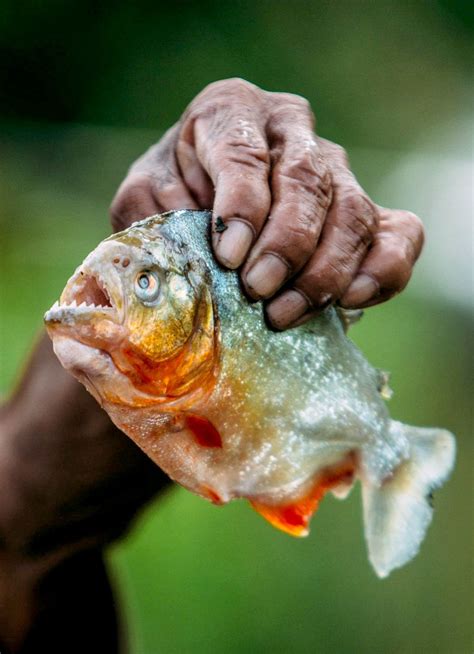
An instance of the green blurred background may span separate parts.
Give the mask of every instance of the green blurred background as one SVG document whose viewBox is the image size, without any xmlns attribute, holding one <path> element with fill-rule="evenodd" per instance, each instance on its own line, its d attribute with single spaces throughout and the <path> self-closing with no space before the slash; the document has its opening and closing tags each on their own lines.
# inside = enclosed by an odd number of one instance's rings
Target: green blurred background
<svg viewBox="0 0 474 654">
<path fill-rule="evenodd" d="M 177 487 L 147 509 L 126 541 L 114 547 L 109 559 L 123 608 L 132 654 L 294 653 L 465 653 L 472 651 L 472 377 L 468 372 L 472 350 L 470 241 L 472 128 L 472 2 L 302 1 L 136 3 L 47 0 L 33 3 L 0 1 L 0 311 L 0 389 L 9 391 L 42 321 L 42 314 L 55 300 L 72 270 L 109 230 L 107 207 L 129 164 L 177 118 L 194 95 L 211 80 L 238 75 L 269 89 L 298 92 L 312 101 L 321 135 L 345 145 L 361 183 L 378 203 L 412 209 L 424 218 L 428 244 L 409 290 L 388 304 L 368 311 L 352 336 L 373 364 L 392 371 L 391 415 L 408 423 L 445 426 L 457 434 L 459 451 L 455 474 L 435 498 L 435 520 L 416 560 L 384 581 L 376 579 L 365 558 L 359 490 L 342 503 L 327 497 L 314 520 L 310 538 L 299 541 L 273 530 L 242 501 L 219 509 Z"/>
</svg>

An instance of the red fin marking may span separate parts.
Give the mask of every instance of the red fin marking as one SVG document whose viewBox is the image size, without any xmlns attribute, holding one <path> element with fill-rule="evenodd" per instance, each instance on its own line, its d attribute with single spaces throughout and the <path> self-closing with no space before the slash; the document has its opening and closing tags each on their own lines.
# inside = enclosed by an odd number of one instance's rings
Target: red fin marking
<svg viewBox="0 0 474 654">
<path fill-rule="evenodd" d="M 222 440 L 220 434 L 211 422 L 207 418 L 192 414 L 187 414 L 185 420 L 185 425 L 193 434 L 197 443 L 202 446 L 216 448 L 222 448 Z"/>
<path fill-rule="evenodd" d="M 202 494 L 206 496 L 207 498 L 211 500 L 211 502 L 217 505 L 222 505 L 224 502 L 215 490 L 207 486 L 202 486 L 201 489 Z"/>
<path fill-rule="evenodd" d="M 330 470 L 321 478 L 319 478 L 317 482 L 306 496 L 295 502 L 283 505 L 269 505 L 251 500 L 251 504 L 257 512 L 275 527 L 287 533 L 296 537 L 302 537 L 308 535 L 309 531 L 309 520 L 317 509 L 321 500 L 327 491 L 333 487 L 343 482 L 348 481 L 353 478 L 354 467 L 352 461 L 350 465 L 334 470 Z"/>
</svg>

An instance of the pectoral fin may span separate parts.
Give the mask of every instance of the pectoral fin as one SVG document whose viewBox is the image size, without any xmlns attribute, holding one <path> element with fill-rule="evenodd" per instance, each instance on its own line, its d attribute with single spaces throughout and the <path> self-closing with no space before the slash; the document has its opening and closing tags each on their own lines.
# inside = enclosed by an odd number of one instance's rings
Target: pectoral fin
<svg viewBox="0 0 474 654">
<path fill-rule="evenodd" d="M 197 443 L 203 447 L 216 448 L 222 448 L 222 440 L 220 434 L 212 423 L 206 418 L 192 414 L 186 414 L 184 421 L 184 425 L 192 434 Z"/>
</svg>

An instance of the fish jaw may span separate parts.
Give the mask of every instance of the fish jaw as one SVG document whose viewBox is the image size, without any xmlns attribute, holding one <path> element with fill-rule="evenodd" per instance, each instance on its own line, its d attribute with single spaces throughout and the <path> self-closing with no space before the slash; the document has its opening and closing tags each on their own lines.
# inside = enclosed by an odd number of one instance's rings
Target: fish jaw
<svg viewBox="0 0 474 654">
<path fill-rule="evenodd" d="M 129 400 L 136 395 L 131 383 L 115 366 L 110 354 L 127 336 L 124 325 L 125 309 L 119 280 L 108 262 L 110 256 L 104 250 L 110 248 L 100 248 L 89 256 L 68 281 L 58 301 L 45 313 L 44 320 L 47 331 L 53 342 L 54 351 L 64 367 L 84 384 L 100 404 L 122 397 Z M 115 386 L 113 394 L 108 390 Z"/>
<path fill-rule="evenodd" d="M 57 328 L 66 330 L 74 328 L 79 336 L 84 325 L 95 324 L 106 320 L 117 327 L 124 323 L 124 304 L 122 290 L 119 277 L 110 261 L 111 256 L 108 252 L 111 248 L 107 244 L 103 243 L 87 258 L 68 281 L 59 299 L 46 313 L 44 318 L 47 329 L 52 331 Z"/>
<path fill-rule="evenodd" d="M 111 284 L 106 282 L 97 270 L 83 264 L 69 280 L 58 301 L 46 312 L 44 319 L 47 330 L 52 338 L 59 333 L 84 343 L 92 347 L 108 349 L 113 341 L 117 342 L 124 337 L 122 302 L 117 302 L 118 293 L 115 288 L 112 292 Z"/>
</svg>

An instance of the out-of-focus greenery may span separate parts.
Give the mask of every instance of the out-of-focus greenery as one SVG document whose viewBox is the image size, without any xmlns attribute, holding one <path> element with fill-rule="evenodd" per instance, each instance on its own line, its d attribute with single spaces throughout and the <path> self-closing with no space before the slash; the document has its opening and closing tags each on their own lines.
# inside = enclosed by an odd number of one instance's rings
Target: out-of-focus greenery
<svg viewBox="0 0 474 654">
<path fill-rule="evenodd" d="M 406 149 L 415 149 L 425 136 L 435 150 L 443 132 L 467 112 L 469 45 L 469 3 L 455 2 L 191 2 L 167 6 L 118 3 L 61 3 L 50 0 L 45 5 L 3 2 L 0 8 L 0 120 L 4 120 L 0 140 L 0 390 L 8 392 L 41 324 L 43 311 L 54 302 L 72 270 L 108 231 L 107 206 L 128 165 L 176 118 L 193 95 L 208 81 L 231 75 L 245 76 L 267 88 L 295 91 L 311 98 L 323 134 L 347 145 L 368 193 L 373 193 Z M 407 423 L 445 426 L 458 436 L 458 459 L 452 479 L 435 496 L 435 520 L 416 560 L 384 581 L 377 580 L 366 559 L 358 488 L 344 503 L 327 497 L 313 520 L 311 537 L 299 541 L 274 530 L 241 501 L 219 509 L 177 488 L 148 508 L 129 537 L 112 551 L 110 561 L 123 607 L 133 654 L 310 653 L 456 654 L 472 651 L 472 442 L 472 379 L 468 373 L 471 322 L 466 310 L 409 290 L 388 304 L 370 310 L 351 335 L 373 364 L 392 371 L 391 415 Z M 430 198 L 423 198 L 422 206 L 428 211 Z M 401 192 L 395 203 L 406 205 Z"/>
<path fill-rule="evenodd" d="M 271 90 L 291 91 L 308 97 L 316 111 L 318 121 L 328 138 L 368 146 L 385 145 L 397 148 L 411 142 L 418 134 L 420 123 L 426 128 L 438 126 L 470 99 L 463 81 L 472 68 L 472 3 L 468 0 L 263 0 L 206 0 L 175 2 L 106 2 L 45 0 L 41 3 L 24 0 L 2 0 L 0 7 L 0 115 L 5 117 L 100 123 L 155 128 L 171 124 L 194 95 L 208 83 L 223 77 L 241 76 Z"/>
</svg>

